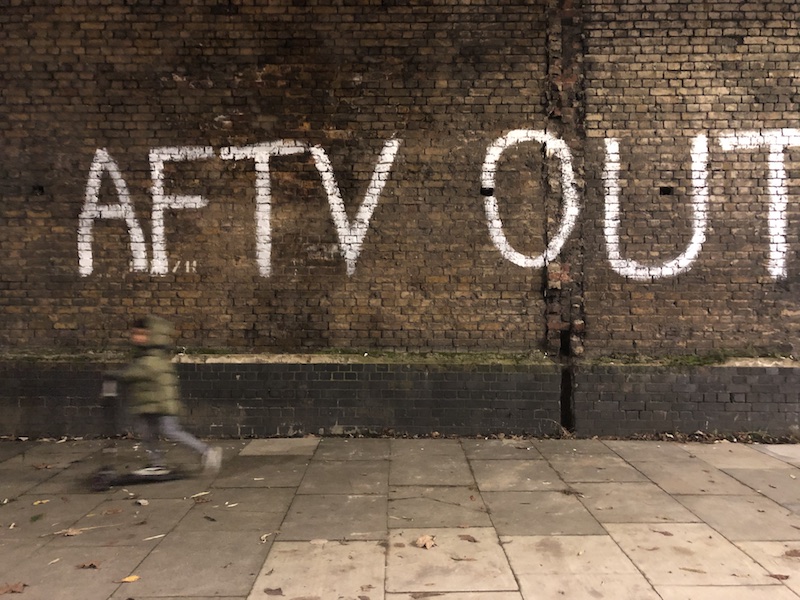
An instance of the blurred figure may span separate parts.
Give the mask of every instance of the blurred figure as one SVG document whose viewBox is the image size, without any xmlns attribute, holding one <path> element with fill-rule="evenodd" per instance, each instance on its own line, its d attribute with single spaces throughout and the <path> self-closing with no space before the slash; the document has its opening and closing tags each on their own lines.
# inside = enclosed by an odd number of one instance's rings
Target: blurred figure
<svg viewBox="0 0 800 600">
<path fill-rule="evenodd" d="M 163 463 L 158 445 L 159 433 L 170 440 L 181 443 L 192 449 L 201 456 L 203 468 L 206 473 L 217 473 L 221 467 L 222 451 L 217 447 L 212 447 L 193 436 L 181 427 L 178 415 L 183 411 L 180 399 L 177 372 L 171 358 L 173 327 L 168 321 L 154 316 L 148 316 L 133 323 L 130 334 L 130 340 L 135 349 L 134 357 L 127 367 L 109 375 L 124 384 L 126 398 L 129 410 L 138 420 L 149 462 L 148 466 L 135 473 L 143 475 L 162 475 L 170 472 Z"/>
</svg>

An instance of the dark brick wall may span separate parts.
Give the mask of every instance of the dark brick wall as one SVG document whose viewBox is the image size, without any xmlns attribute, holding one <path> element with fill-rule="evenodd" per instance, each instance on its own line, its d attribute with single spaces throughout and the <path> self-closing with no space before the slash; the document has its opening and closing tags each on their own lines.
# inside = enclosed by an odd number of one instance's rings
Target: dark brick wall
<svg viewBox="0 0 800 600">
<path fill-rule="evenodd" d="M 575 430 L 580 435 L 629 436 L 635 434 L 669 432 L 693 433 L 697 431 L 712 433 L 761 432 L 776 435 L 797 435 L 800 424 L 800 369 L 773 367 L 725 367 L 669 368 L 646 366 L 587 366 L 577 368 L 574 375 L 574 402 Z"/>
<path fill-rule="evenodd" d="M 363 433 L 428 434 L 432 433 L 470 435 L 501 432 L 538 435 L 553 434 L 559 431 L 560 372 L 557 366 L 517 366 L 483 365 L 459 366 L 375 364 L 301 364 L 183 363 L 178 366 L 186 409 L 185 423 L 193 432 L 204 436 L 223 437 Z M 116 403 L 100 398 L 101 378 L 108 365 L 59 363 L 39 364 L 31 362 L 0 362 L 0 377 L 7 383 L 0 392 L 0 435 L 58 436 L 63 435 L 108 435 L 117 430 L 130 430 L 132 424 L 123 412 L 115 413 Z"/>
<path fill-rule="evenodd" d="M 377 0 L 317 2 L 230 0 L 220 3 L 149 0 L 101 4 L 61 0 L 6 3 L 0 16 L 0 108 L 0 198 L 0 344 L 27 350 L 115 347 L 132 315 L 155 311 L 177 322 L 181 346 L 242 351 L 310 351 L 328 348 L 469 351 L 542 349 L 560 355 L 685 354 L 724 351 L 793 352 L 800 329 L 797 190 L 800 96 L 795 70 L 800 5 L 792 0 L 651 3 L 638 0 L 429 0 L 411 3 Z M 490 144 L 515 130 L 533 130 L 556 141 L 512 143 L 501 155 L 492 184 L 502 228 L 487 216 L 482 173 Z M 256 166 L 229 149 L 283 141 L 302 145 L 303 151 L 269 159 L 269 205 L 256 192 Z M 399 145 L 382 184 L 363 239 L 355 225 L 383 146 L 393 138 Z M 90 242 L 79 231 L 88 196 L 120 210 L 112 164 L 124 182 L 132 212 L 93 219 Z M 697 238 L 695 144 L 699 135 L 706 140 L 703 244 Z M 607 214 L 609 140 L 617 144 L 619 215 Z M 163 186 L 156 186 L 151 150 L 191 148 L 197 159 L 163 161 Z M 572 230 L 564 231 L 566 198 L 573 191 L 578 212 Z M 318 152 L 323 152 L 336 179 L 324 188 Z M 556 142 L 567 144 L 574 182 L 563 179 L 564 157 Z M 511 252 L 533 259 L 550 247 L 552 252 L 535 266 L 515 262 Z M 92 187 L 91 167 L 104 155 L 107 169 Z M 361 246 L 351 248 L 350 270 L 340 247 L 359 238 Z M 328 205 L 340 192 L 339 230 Z M 614 266 L 614 260 L 641 267 L 631 275 Z M 509 248 L 502 250 L 489 233 L 502 233 Z M 162 187 L 164 204 L 156 211 L 156 187 Z"/>
</svg>

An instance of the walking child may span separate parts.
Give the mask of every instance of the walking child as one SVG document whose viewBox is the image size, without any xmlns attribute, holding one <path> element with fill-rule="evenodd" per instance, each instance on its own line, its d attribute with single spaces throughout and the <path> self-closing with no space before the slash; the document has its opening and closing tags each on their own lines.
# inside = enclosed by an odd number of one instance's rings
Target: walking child
<svg viewBox="0 0 800 600">
<path fill-rule="evenodd" d="M 206 473 L 216 473 L 221 465 L 222 452 L 220 448 L 210 446 L 181 428 L 178 416 L 182 409 L 176 368 L 172 362 L 169 349 L 172 345 L 173 327 L 168 321 L 154 316 L 148 316 L 133 323 L 129 337 L 135 349 L 134 359 L 122 370 L 115 373 L 114 377 L 124 383 L 130 412 L 136 416 L 142 433 L 142 440 L 148 455 L 148 466 L 136 472 L 142 475 L 161 475 L 170 472 L 163 464 L 158 444 L 159 433 L 170 440 L 181 443 L 198 453 L 201 457 L 203 468 Z"/>
</svg>

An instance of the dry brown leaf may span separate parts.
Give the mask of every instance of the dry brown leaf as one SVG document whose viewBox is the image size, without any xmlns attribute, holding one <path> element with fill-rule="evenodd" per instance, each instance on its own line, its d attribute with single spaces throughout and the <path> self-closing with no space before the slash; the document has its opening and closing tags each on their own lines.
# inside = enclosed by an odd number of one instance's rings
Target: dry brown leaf
<svg viewBox="0 0 800 600">
<path fill-rule="evenodd" d="M 82 529 L 73 528 L 69 528 L 60 532 L 63 536 L 68 537 L 80 535 L 84 532 Z"/>
<path fill-rule="evenodd" d="M 706 571 L 701 570 L 692 568 L 681 567 L 680 569 L 684 571 L 701 574 L 706 574 Z"/>
<path fill-rule="evenodd" d="M 265 594 L 271 596 L 282 596 L 284 595 L 282 589 L 283 588 L 265 588 L 264 591 Z"/>
<path fill-rule="evenodd" d="M 478 540 L 472 536 L 467 534 L 461 534 L 463 535 L 459 535 L 459 538 L 465 541 L 473 543 L 478 543 Z"/>
<path fill-rule="evenodd" d="M 778 580 L 781 581 L 788 580 L 789 576 L 788 575 L 778 574 L 769 574 L 768 576 Z"/>
<path fill-rule="evenodd" d="M 415 542 L 415 545 L 420 548 L 429 549 L 437 545 L 435 541 L 435 536 L 423 535 L 418 538 Z"/>
<path fill-rule="evenodd" d="M 104 511 L 103 511 L 102 515 L 106 516 L 109 515 L 114 515 L 119 514 L 123 512 L 123 509 L 119 508 L 111 508 L 113 509 L 108 509 Z"/>
<path fill-rule="evenodd" d="M 120 580 L 120 583 L 129 583 L 137 581 L 141 578 L 137 575 L 131 575 Z"/>
<path fill-rule="evenodd" d="M 25 587 L 28 585 L 22 582 L 18 582 L 11 584 L 7 584 L 0 586 L 0 595 L 15 593 L 23 593 Z"/>
<path fill-rule="evenodd" d="M 99 563 L 95 562 L 91 562 L 89 563 L 83 563 L 79 565 L 77 565 L 77 568 L 82 569 L 99 569 Z"/>
<path fill-rule="evenodd" d="M 660 534 L 664 536 L 672 537 L 674 534 L 670 533 L 672 532 L 657 530 L 651 529 L 652 532 Z"/>
<path fill-rule="evenodd" d="M 800 549 L 792 549 L 785 552 L 784 556 L 792 558 L 800 558 Z"/>
</svg>

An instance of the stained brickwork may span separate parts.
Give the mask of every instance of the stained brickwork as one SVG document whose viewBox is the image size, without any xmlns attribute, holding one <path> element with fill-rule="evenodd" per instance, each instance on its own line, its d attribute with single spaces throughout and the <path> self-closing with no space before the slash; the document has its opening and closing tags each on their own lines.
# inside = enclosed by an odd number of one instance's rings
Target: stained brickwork
<svg viewBox="0 0 800 600">
<path fill-rule="evenodd" d="M 52 2 L 9 2 L 0 16 L 2 102 L 0 316 L 0 342 L 28 349 L 114 346 L 132 314 L 153 310 L 178 322 L 183 346 L 250 352 L 346 348 L 453 351 L 542 349 L 560 355 L 667 354 L 728 350 L 793 351 L 797 334 L 798 212 L 794 182 L 800 145 L 798 87 L 794 73 L 800 9 L 795 2 L 641 2 L 630 0 L 501 0 L 489 3 L 464 0 L 307 2 L 230 0 L 220 3 L 143 1 L 96 4 L 63 0 Z M 489 167 L 489 147 L 504 139 Z"/>
<path fill-rule="evenodd" d="M 444 366 L 429 365 L 300 363 L 205 363 L 183 362 L 178 365 L 187 426 L 199 435 L 215 437 L 256 437 L 310 434 L 409 435 L 439 433 L 443 435 L 511 434 L 552 435 L 560 431 L 560 370 L 554 365 L 503 366 L 499 365 Z M 0 375 L 6 384 L 0 392 L 0 435 L 55 436 L 102 436 L 135 431 L 135 426 L 124 410 L 124 400 L 101 399 L 102 373 L 110 368 L 109 364 L 56 362 L 43 365 L 31 361 L 0 362 Z"/>
<path fill-rule="evenodd" d="M 694 433 L 699 431 L 708 433 L 757 432 L 779 435 L 797 435 L 800 427 L 800 370 L 794 368 L 754 367 L 655 368 L 651 366 L 592 366 L 577 369 L 574 379 L 575 432 L 582 435 L 619 436 L 667 432 Z"/>
<path fill-rule="evenodd" d="M 246 353 L 345 350 L 488 352 L 543 350 L 569 368 L 603 356 L 726 353 L 796 353 L 800 322 L 798 165 L 800 160 L 800 89 L 794 67 L 800 48 L 800 5 L 790 0 L 691 3 L 685 0 L 428 0 L 410 3 L 390 0 L 166 2 L 159 0 L 119 2 L 9 0 L 0 13 L 0 346 L 12 353 L 117 349 L 131 318 L 152 311 L 176 322 L 180 347 Z M 562 394 L 562 418 L 571 421 L 568 382 Z"/>
</svg>

